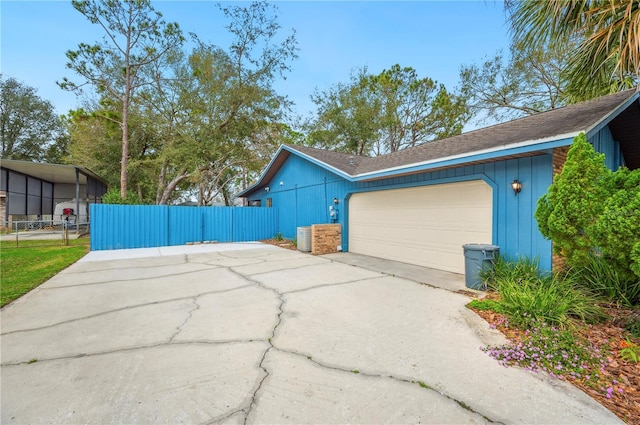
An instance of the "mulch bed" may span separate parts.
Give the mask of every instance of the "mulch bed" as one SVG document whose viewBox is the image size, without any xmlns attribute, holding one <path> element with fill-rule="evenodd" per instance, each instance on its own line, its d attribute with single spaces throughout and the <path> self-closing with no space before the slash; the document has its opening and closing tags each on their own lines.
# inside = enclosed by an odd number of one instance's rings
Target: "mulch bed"
<svg viewBox="0 0 640 425">
<path fill-rule="evenodd" d="M 279 239 L 281 240 L 273 239 L 268 239 L 266 240 L 260 240 L 260 242 L 276 246 L 282 248 L 293 250 L 297 249 L 296 245 L 290 240 L 286 239 Z"/>
<path fill-rule="evenodd" d="M 626 316 L 630 314 L 629 310 L 617 308 L 608 309 L 611 320 L 604 324 L 590 325 L 582 331 L 583 335 L 603 352 L 607 353 L 609 362 L 602 377 L 602 387 L 607 388 L 613 383 L 613 392 L 610 399 L 606 397 L 606 392 L 600 389 L 600 385 L 593 387 L 582 382 L 573 380 L 568 381 L 596 400 L 626 423 L 632 425 L 640 425 L 640 364 L 623 360 L 619 353 L 623 342 L 627 337 L 626 331 L 616 325 Z M 517 329 L 503 326 L 505 319 L 502 315 L 489 311 L 472 310 L 503 333 L 510 341 L 519 342 L 525 334 Z"/>
</svg>

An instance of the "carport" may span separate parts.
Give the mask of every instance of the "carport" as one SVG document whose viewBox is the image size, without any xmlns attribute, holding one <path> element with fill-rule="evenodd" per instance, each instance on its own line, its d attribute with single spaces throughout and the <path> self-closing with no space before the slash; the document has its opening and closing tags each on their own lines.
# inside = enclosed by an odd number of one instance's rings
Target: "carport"
<svg viewBox="0 0 640 425">
<path fill-rule="evenodd" d="M 74 165 L 52 164 L 3 159 L 0 168 L 0 219 L 7 226 L 13 216 L 38 216 L 43 217 L 53 215 L 55 206 L 59 202 L 71 199 L 76 199 L 76 206 L 75 211 L 80 211 L 79 200 L 84 199 L 88 202 L 99 202 L 107 189 L 107 182 L 92 171 L 86 168 Z"/>
</svg>

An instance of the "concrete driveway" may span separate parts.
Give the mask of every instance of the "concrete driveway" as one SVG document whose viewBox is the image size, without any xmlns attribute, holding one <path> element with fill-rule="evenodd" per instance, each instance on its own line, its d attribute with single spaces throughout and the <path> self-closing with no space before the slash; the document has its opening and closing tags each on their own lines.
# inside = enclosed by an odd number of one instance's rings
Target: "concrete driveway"
<svg viewBox="0 0 640 425">
<path fill-rule="evenodd" d="M 461 276 L 401 265 L 345 254 L 318 257 L 261 244 L 221 244 L 91 254 L 2 311 L 1 423 L 5 424 L 214 423 L 514 423 L 621 423 L 613 414 L 572 386 L 539 374 L 503 367 L 480 350 L 482 345 L 506 342 L 502 336 L 465 307 L 469 297 L 437 286 L 464 289 Z"/>
</svg>

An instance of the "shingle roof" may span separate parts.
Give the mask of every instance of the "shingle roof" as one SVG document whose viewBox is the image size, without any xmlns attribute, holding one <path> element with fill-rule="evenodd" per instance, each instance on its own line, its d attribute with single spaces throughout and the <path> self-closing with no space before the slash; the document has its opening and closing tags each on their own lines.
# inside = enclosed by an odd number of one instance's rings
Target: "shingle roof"
<svg viewBox="0 0 640 425">
<path fill-rule="evenodd" d="M 535 149 L 544 142 L 568 140 L 581 132 L 597 131 L 600 124 L 608 124 L 615 139 L 619 141 L 627 164 L 631 168 L 640 168 L 640 106 L 636 89 L 631 89 L 589 101 L 575 104 L 428 143 L 415 147 L 377 157 L 367 157 L 296 145 L 286 145 L 280 149 L 258 181 L 238 195 L 245 196 L 268 182 L 282 165 L 290 154 L 296 152 L 307 158 L 317 162 L 322 166 L 335 170 L 349 178 L 364 180 L 380 178 L 385 174 L 400 175 L 418 171 L 426 166 L 430 169 L 447 168 L 457 164 L 445 164 L 448 159 L 454 158 L 458 165 L 462 163 L 469 164 L 524 155 L 532 155 L 544 148 Z M 527 146 L 528 153 L 508 153 L 509 149 L 517 146 Z M 481 159 L 481 153 L 491 153 L 488 158 Z M 413 171 L 407 169 L 414 167 Z"/>
<path fill-rule="evenodd" d="M 355 175 L 362 162 L 371 161 L 373 158 L 344 153 L 309 147 L 296 145 L 287 145 L 287 147 L 307 155 L 315 159 L 341 171 L 349 175 Z"/>
<path fill-rule="evenodd" d="M 531 142 L 562 136 L 570 136 L 592 128 L 636 94 L 635 88 L 589 101 L 571 105 L 447 138 L 431 142 L 415 147 L 377 157 L 365 157 L 294 145 L 287 146 L 318 160 L 351 176 L 355 176 L 376 171 L 406 166 L 432 160 L 492 149 L 497 149 L 518 143 Z"/>
</svg>

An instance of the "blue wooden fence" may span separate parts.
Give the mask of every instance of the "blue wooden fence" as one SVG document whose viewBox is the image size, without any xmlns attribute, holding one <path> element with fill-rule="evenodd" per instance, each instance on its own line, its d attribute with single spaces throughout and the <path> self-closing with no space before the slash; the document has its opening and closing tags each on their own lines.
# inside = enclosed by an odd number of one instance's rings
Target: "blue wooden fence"
<svg viewBox="0 0 640 425">
<path fill-rule="evenodd" d="M 91 250 L 105 250 L 183 245 L 188 242 L 203 242 L 207 241 L 228 242 L 244 242 L 272 238 L 278 231 L 278 216 L 276 208 L 240 207 L 192 207 L 129 205 L 90 204 Z"/>
</svg>

